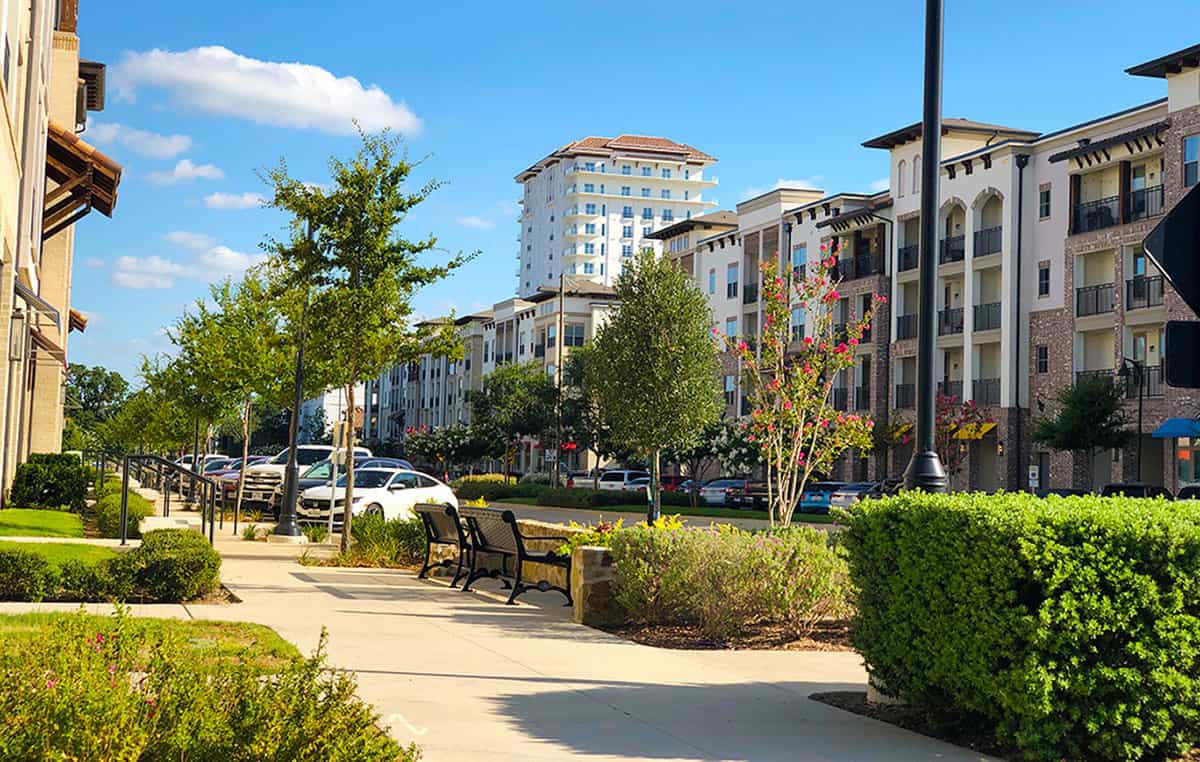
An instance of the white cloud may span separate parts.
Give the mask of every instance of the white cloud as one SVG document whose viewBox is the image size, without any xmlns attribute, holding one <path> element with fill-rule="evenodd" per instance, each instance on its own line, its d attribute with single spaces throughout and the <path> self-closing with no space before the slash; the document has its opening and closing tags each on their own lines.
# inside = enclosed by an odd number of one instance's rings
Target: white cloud
<svg viewBox="0 0 1200 762">
<path fill-rule="evenodd" d="M 208 208 L 226 210 L 236 210 L 260 207 L 265 203 L 266 199 L 260 194 L 251 192 L 239 193 L 230 193 L 216 192 L 204 197 L 204 203 Z"/>
<path fill-rule="evenodd" d="M 181 159 L 171 171 L 157 171 L 147 174 L 148 179 L 155 184 L 166 185 L 182 182 L 188 182 L 199 179 L 219 180 L 224 178 L 224 172 L 213 164 L 204 164 L 196 165 L 189 159 Z"/>
<path fill-rule="evenodd" d="M 256 265 L 260 264 L 267 258 L 262 254 L 247 254 L 233 250 L 223 245 L 218 245 L 200 254 L 198 258 L 199 263 L 203 266 L 210 279 L 214 276 L 219 277 L 230 275 L 237 275 Z"/>
<path fill-rule="evenodd" d="M 779 178 L 771 187 L 751 187 L 744 190 L 741 198 L 744 200 L 758 196 L 772 190 L 783 188 L 813 190 L 821 190 L 823 176 L 814 176 L 810 178 L 790 179 Z"/>
<path fill-rule="evenodd" d="M 132 101 L 142 85 L 166 89 L 175 104 L 204 112 L 247 119 L 257 123 L 300 129 L 313 129 L 336 134 L 354 134 L 353 120 L 357 119 L 364 130 L 377 131 L 389 127 L 402 134 L 416 134 L 421 128 L 421 120 L 402 102 L 398 102 L 376 85 L 365 86 L 353 76 L 338 77 L 322 67 L 307 64 L 266 61 L 243 56 L 221 46 L 205 46 L 179 52 L 158 49 L 142 52 L 127 52 L 110 71 L 110 83 L 117 97 Z"/>
<path fill-rule="evenodd" d="M 467 216 L 458 218 L 457 222 L 464 227 L 472 229 L 491 229 L 495 228 L 495 223 L 491 220 L 478 216 Z"/>
<path fill-rule="evenodd" d="M 208 235 L 184 231 L 173 231 L 166 234 L 164 238 L 167 242 L 193 250 L 198 251 L 210 248 L 216 245 L 216 240 Z"/>
<path fill-rule="evenodd" d="M 869 188 L 872 192 L 880 192 L 888 190 L 890 185 L 890 178 L 883 178 L 878 180 L 877 180 L 870 183 Z"/>
<path fill-rule="evenodd" d="M 165 135 L 133 128 L 117 123 L 93 123 L 89 120 L 87 134 L 91 140 L 103 144 L 116 143 L 139 155 L 154 159 L 170 159 L 190 149 L 193 140 L 188 136 L 180 134 Z"/>
<path fill-rule="evenodd" d="M 91 269 L 99 269 L 105 267 L 106 262 L 102 259 L 97 257 L 90 257 L 85 260 L 85 266 Z"/>
</svg>

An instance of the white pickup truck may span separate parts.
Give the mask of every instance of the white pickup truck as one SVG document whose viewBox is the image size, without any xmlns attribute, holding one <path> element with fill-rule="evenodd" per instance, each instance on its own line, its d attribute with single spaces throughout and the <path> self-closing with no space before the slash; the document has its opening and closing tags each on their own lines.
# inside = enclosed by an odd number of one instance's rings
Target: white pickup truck
<svg viewBox="0 0 1200 762">
<path fill-rule="evenodd" d="M 243 503 L 245 507 L 260 510 L 273 509 L 274 496 L 278 487 L 282 484 L 287 468 L 288 450 L 286 448 L 265 463 L 248 468 L 245 475 L 245 484 L 243 490 Z M 313 464 L 331 457 L 336 449 L 330 445 L 298 445 L 297 450 L 297 463 L 301 470 Z M 355 447 L 356 454 L 370 456 L 371 452 L 367 448 Z"/>
</svg>

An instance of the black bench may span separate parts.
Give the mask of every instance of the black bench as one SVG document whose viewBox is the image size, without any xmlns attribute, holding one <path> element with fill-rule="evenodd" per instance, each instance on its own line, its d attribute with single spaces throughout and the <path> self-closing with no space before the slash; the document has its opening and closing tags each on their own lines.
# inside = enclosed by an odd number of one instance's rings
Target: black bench
<svg viewBox="0 0 1200 762">
<path fill-rule="evenodd" d="M 456 587 L 460 578 L 468 573 L 463 567 L 471 561 L 472 547 L 467 533 L 454 506 L 447 504 L 416 504 L 414 510 L 422 520 L 426 535 L 427 545 L 425 561 L 418 577 L 426 578 L 429 572 L 438 567 L 448 568 L 456 563 L 454 559 L 445 559 L 435 562 L 431 561 L 434 545 L 447 545 L 456 547 L 458 551 L 457 566 L 450 587 Z"/>
<path fill-rule="evenodd" d="M 526 548 L 526 541 L 567 541 L 564 536 L 537 536 L 523 534 L 515 516 L 510 510 L 497 510 L 484 508 L 462 507 L 457 513 L 467 523 L 472 550 L 470 557 L 470 572 L 462 589 L 466 593 L 473 582 L 484 577 L 512 579 L 512 591 L 506 603 L 513 605 L 517 597 L 527 590 L 536 589 L 543 592 L 553 590 L 560 592 L 567 598 L 567 605 L 573 605 L 570 589 L 571 558 L 548 551 L 531 551 Z M 543 580 L 530 584 L 523 581 L 523 564 L 527 561 L 564 569 L 568 585 L 560 587 Z M 502 567 L 498 570 L 478 567 L 479 554 L 500 555 Z M 509 558 L 514 561 L 515 571 L 510 574 L 507 570 Z"/>
</svg>

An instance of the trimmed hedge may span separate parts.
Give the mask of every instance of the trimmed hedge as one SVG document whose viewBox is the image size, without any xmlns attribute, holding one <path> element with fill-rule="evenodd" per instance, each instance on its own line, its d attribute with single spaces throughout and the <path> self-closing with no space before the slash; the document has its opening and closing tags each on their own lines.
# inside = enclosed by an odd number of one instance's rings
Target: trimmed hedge
<svg viewBox="0 0 1200 762">
<path fill-rule="evenodd" d="M 88 473 L 77 455 L 54 453 L 37 453 L 30 455 L 28 461 L 17 466 L 10 494 L 10 502 L 21 507 L 56 509 L 66 509 L 79 512 L 85 508 L 88 486 Z"/>
<path fill-rule="evenodd" d="M 108 492 L 96 502 L 95 507 L 97 529 L 103 538 L 119 538 L 121 526 L 121 495 L 119 489 L 115 492 Z M 136 538 L 140 536 L 139 527 L 141 520 L 154 514 L 154 506 L 150 501 L 130 490 L 127 508 L 127 537 Z"/>
<path fill-rule="evenodd" d="M 579 488 L 560 488 L 558 489 L 545 489 L 537 495 L 537 505 L 551 507 L 590 508 L 623 505 L 635 505 L 646 503 L 647 499 L 643 491 L 597 491 Z M 688 494 L 663 491 L 661 495 L 661 506 L 690 507 L 691 503 Z"/>
<path fill-rule="evenodd" d="M 506 484 L 489 481 L 470 481 L 462 483 L 455 488 L 456 495 L 461 501 L 472 500 L 482 498 L 489 502 L 502 500 L 515 497 L 535 497 L 548 487 L 541 485 L 515 482 Z"/>
<path fill-rule="evenodd" d="M 919 705 L 978 718 L 1031 759 L 1130 760 L 1174 755 L 1200 738 L 1200 511 L 1195 504 L 1127 498 L 1072 497 L 1039 499 L 1024 493 L 935 495 L 910 493 L 882 500 L 860 502 L 851 513 L 844 539 L 857 592 L 857 615 L 852 639 L 874 678 L 889 691 Z"/>
</svg>

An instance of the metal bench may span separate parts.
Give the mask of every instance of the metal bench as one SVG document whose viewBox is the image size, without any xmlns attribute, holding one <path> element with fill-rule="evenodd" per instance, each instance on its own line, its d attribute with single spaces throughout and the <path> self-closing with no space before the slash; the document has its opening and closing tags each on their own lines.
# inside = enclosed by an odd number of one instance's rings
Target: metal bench
<svg viewBox="0 0 1200 762">
<path fill-rule="evenodd" d="M 472 550 L 470 557 L 470 572 L 462 589 L 468 592 L 473 582 L 484 577 L 512 579 L 512 591 L 507 602 L 510 606 L 521 593 L 532 589 L 543 591 L 555 590 L 565 595 L 568 606 L 573 604 L 569 588 L 571 569 L 571 558 L 548 551 L 531 551 L 526 548 L 526 541 L 567 541 L 564 536 L 538 536 L 523 534 L 515 516 L 510 510 L 464 507 L 459 509 L 458 514 L 467 524 Z M 523 581 L 523 565 L 526 561 L 565 569 L 568 586 L 560 587 L 543 580 L 530 584 Z M 500 555 L 502 567 L 498 570 L 479 567 L 479 554 Z M 515 572 L 507 572 L 508 559 L 515 561 Z"/>
<path fill-rule="evenodd" d="M 427 542 L 426 558 L 418 577 L 426 578 L 429 572 L 438 567 L 448 568 L 456 563 L 454 559 L 445 559 L 435 562 L 431 560 L 434 545 L 447 545 L 456 547 L 458 551 L 457 566 L 450 587 L 456 587 L 460 578 L 469 573 L 464 567 L 471 563 L 472 547 L 468 535 L 462 524 L 457 511 L 454 506 L 447 504 L 416 504 L 413 509 L 423 521 Z"/>
</svg>

